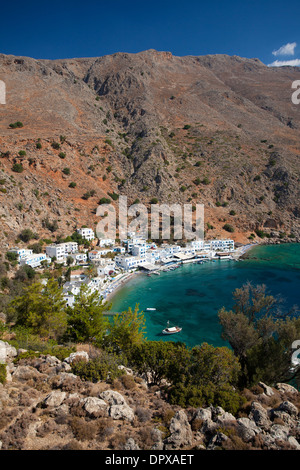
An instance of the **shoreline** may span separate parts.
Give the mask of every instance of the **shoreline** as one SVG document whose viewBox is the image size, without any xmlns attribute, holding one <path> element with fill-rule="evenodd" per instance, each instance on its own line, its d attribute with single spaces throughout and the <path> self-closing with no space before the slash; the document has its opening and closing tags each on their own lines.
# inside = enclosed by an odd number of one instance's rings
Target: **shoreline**
<svg viewBox="0 0 300 470">
<path fill-rule="evenodd" d="M 124 277 L 119 279 L 119 285 L 110 293 L 107 296 L 104 300 L 104 302 L 112 303 L 113 298 L 117 295 L 117 294 L 125 285 L 138 276 L 145 275 L 146 275 L 146 273 L 141 271 L 137 271 L 129 274 L 124 274 Z M 248 244 L 243 246 L 236 249 L 233 255 L 232 255 L 234 259 L 238 260 L 240 258 L 253 248 L 260 245 L 259 243 L 256 243 L 252 244 Z"/>
<path fill-rule="evenodd" d="M 106 302 L 111 303 L 116 294 L 130 281 L 144 273 L 140 271 L 139 271 L 124 275 L 124 278 L 119 280 L 119 284 L 120 283 L 111 293 L 110 292 L 107 296 L 103 301 Z"/>
</svg>

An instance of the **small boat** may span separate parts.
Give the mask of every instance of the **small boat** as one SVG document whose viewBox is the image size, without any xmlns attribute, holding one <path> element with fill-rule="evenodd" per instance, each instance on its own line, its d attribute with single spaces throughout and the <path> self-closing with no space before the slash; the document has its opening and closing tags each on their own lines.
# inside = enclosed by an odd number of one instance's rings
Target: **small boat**
<svg viewBox="0 0 300 470">
<path fill-rule="evenodd" d="M 163 334 L 168 335 L 178 333 L 182 330 L 182 328 L 178 326 L 171 327 L 167 326 L 162 332 Z M 169 326 L 169 321 L 168 324 Z"/>
<path fill-rule="evenodd" d="M 156 311 L 156 308 L 146 308 L 147 311 Z"/>
</svg>

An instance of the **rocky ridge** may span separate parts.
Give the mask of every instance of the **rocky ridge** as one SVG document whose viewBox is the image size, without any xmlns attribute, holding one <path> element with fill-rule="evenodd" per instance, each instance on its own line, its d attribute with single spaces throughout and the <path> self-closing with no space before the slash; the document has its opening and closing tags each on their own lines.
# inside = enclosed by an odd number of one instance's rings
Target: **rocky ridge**
<svg viewBox="0 0 300 470">
<path fill-rule="evenodd" d="M 143 378 L 135 375 L 130 369 L 126 369 L 125 379 L 111 384 L 104 382 L 92 383 L 83 381 L 71 372 L 72 361 L 80 359 L 88 360 L 88 353 L 81 350 L 62 361 L 51 355 L 41 355 L 37 358 L 15 360 L 24 350 L 18 351 L 7 343 L 1 342 L 2 359 L 4 358 L 7 371 L 7 382 L 0 386 L 0 445 L 3 450 L 17 449 L 26 450 L 78 450 L 87 449 L 104 450 L 108 449 L 121 450 L 175 450 L 179 449 L 208 450 L 228 449 L 245 450 L 251 449 L 274 450 L 300 450 L 299 392 L 291 385 L 279 383 L 272 387 L 261 383 L 252 389 L 244 392 L 248 400 L 239 416 L 234 416 L 220 407 L 194 408 L 183 409 L 177 406 L 170 406 L 164 398 L 163 389 L 149 386 Z"/>
</svg>

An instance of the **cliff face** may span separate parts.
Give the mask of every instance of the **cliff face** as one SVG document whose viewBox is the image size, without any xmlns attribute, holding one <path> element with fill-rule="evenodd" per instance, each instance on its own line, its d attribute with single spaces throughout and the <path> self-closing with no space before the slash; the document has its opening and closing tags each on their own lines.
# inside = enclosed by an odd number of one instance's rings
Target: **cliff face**
<svg viewBox="0 0 300 470">
<path fill-rule="evenodd" d="M 299 219 L 299 188 L 300 108 L 291 102 L 292 82 L 300 77 L 300 68 L 268 68 L 258 60 L 227 56 L 175 57 L 170 53 L 151 50 L 135 54 L 119 53 L 106 57 L 49 61 L 0 55 L 0 77 L 7 85 L 7 104 L 0 107 L 1 233 L 2 245 L 12 242 L 23 228 L 31 227 L 41 236 L 52 236 L 41 222 L 46 218 L 59 222 L 56 234 L 66 235 L 82 224 L 93 226 L 97 220 L 94 212 L 101 197 L 107 197 L 108 192 L 127 195 L 129 204 L 137 199 L 148 204 L 154 195 L 161 203 L 176 202 L 205 203 L 206 222 L 215 228 L 208 230 L 208 236 L 229 236 L 222 228 L 226 222 L 234 227 L 233 237 L 242 242 L 257 228 L 273 232 L 275 236 L 280 232 L 300 236 Z M 22 163 L 23 171 L 19 173 L 12 170 L 14 163 Z M 10 128 L 10 123 L 22 122 L 22 128 Z M 91 196 L 81 198 L 92 190 Z"/>
</svg>

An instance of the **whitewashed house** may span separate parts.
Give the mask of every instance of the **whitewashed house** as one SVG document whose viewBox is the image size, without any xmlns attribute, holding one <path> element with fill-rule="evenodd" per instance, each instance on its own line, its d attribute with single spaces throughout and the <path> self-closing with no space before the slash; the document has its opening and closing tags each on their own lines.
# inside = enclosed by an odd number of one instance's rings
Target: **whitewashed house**
<svg viewBox="0 0 300 470">
<path fill-rule="evenodd" d="M 101 239 L 100 237 L 99 242 L 99 246 L 102 247 L 109 246 L 113 246 L 115 244 L 115 240 L 111 239 Z"/>
<path fill-rule="evenodd" d="M 67 256 L 78 251 L 78 243 L 76 242 L 68 242 L 64 243 L 48 245 L 46 248 L 46 254 L 51 258 L 55 257 L 57 261 L 63 261 L 65 260 Z"/>
<path fill-rule="evenodd" d="M 19 262 L 23 259 L 25 259 L 29 256 L 33 254 L 33 250 L 15 247 L 8 250 L 8 252 L 12 253 L 16 253 L 18 257 L 19 258 L 17 258 Z"/>
<path fill-rule="evenodd" d="M 44 253 L 40 253 L 38 254 L 32 254 L 27 256 L 27 257 L 20 260 L 20 264 L 23 265 L 27 265 L 33 268 L 35 268 L 41 266 L 42 261 L 46 261 L 49 263 L 51 263 L 51 258 L 47 257 L 48 256 Z"/>
<path fill-rule="evenodd" d="M 95 235 L 93 229 L 89 228 L 80 228 L 82 229 L 77 229 L 77 231 L 82 237 L 83 238 L 89 241 L 93 240 L 95 237 Z"/>
</svg>

